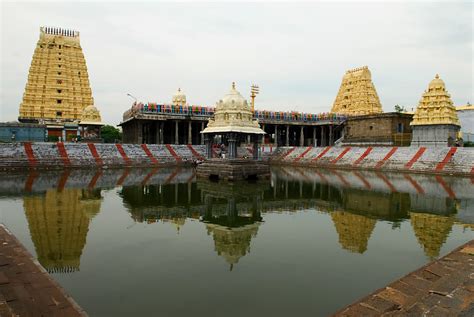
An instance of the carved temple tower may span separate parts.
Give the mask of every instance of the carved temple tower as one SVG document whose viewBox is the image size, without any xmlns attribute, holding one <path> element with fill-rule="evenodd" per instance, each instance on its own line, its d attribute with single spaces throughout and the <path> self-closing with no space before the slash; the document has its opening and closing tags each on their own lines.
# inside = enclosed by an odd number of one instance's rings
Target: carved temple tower
<svg viewBox="0 0 474 317">
<path fill-rule="evenodd" d="M 85 59 L 80 45 L 79 32 L 60 28 L 40 27 L 40 36 L 35 49 L 29 72 L 28 79 L 19 112 L 19 121 L 24 122 L 76 122 L 80 120 L 82 112 L 86 107 L 94 104 L 91 91 Z"/>
<path fill-rule="evenodd" d="M 423 146 L 453 146 L 460 130 L 460 123 L 454 106 L 450 96 L 446 89 L 444 81 L 439 78 L 437 74 L 434 79 L 429 83 L 428 90 L 424 92 L 414 115 L 411 123 L 413 134 L 412 141 L 412 145 Z"/>
<path fill-rule="evenodd" d="M 331 112 L 334 113 L 349 115 L 366 115 L 382 113 L 382 107 L 377 93 L 371 79 L 371 73 L 367 66 L 361 67 L 346 71 L 344 76 L 338 93 L 333 105 Z"/>
</svg>

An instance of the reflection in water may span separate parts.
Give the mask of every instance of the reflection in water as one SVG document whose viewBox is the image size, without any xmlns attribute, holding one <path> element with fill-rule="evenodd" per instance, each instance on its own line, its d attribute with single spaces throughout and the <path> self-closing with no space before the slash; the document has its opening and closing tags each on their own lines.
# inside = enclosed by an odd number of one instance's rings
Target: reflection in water
<svg viewBox="0 0 474 317">
<path fill-rule="evenodd" d="M 331 217 L 334 223 L 337 232 L 339 236 L 339 242 L 343 248 L 352 252 L 363 253 L 367 250 L 368 241 L 373 230 L 375 228 L 376 220 L 366 217 L 342 211 L 335 211 L 331 213 Z"/>
<path fill-rule="evenodd" d="M 38 260 L 47 271 L 51 273 L 67 273 L 79 270 L 81 254 L 86 243 L 86 238 L 91 219 L 100 211 L 101 201 L 100 190 L 93 190 L 72 188 L 60 190 L 54 189 L 47 190 L 44 195 L 30 196 L 24 196 L 24 208 L 29 227 L 31 237 L 37 253 Z"/>
<path fill-rule="evenodd" d="M 253 183 L 225 183 L 201 182 L 197 186 L 201 190 L 205 205 L 205 213 L 203 219 L 206 224 L 207 233 L 212 234 L 215 245 L 215 251 L 227 261 L 230 265 L 230 271 L 241 257 L 245 256 L 250 250 L 251 239 L 257 235 L 259 224 L 262 220 L 261 213 L 261 200 L 265 189 L 268 185 Z M 242 204 L 245 208 L 239 208 Z"/>
<path fill-rule="evenodd" d="M 313 209 L 330 214 L 342 248 L 350 252 L 362 254 L 367 251 L 370 238 L 378 220 L 389 221 L 394 229 L 409 218 L 415 236 L 427 257 L 433 258 L 438 256 L 454 224 L 461 223 L 467 231 L 473 228 L 474 186 L 469 179 L 421 175 L 389 174 L 355 171 L 338 171 L 281 167 L 272 169 L 272 182 L 256 184 L 196 182 L 194 169 L 160 169 L 106 170 L 102 172 L 74 170 L 62 172 L 33 172 L 29 174 L 5 174 L 0 183 L 0 196 L 22 195 L 30 233 L 40 262 L 49 272 L 69 272 L 79 270 L 80 258 L 85 245 L 90 220 L 100 211 L 101 199 L 100 188 L 122 186 L 118 193 L 134 221 L 152 223 L 159 221 L 174 224 L 177 234 L 182 230 L 187 218 L 198 219 L 204 222 L 207 233 L 213 237 L 216 252 L 232 266 L 249 252 L 252 238 L 256 236 L 262 221 L 262 214 Z M 24 196 L 25 189 L 32 194 Z"/>
<path fill-rule="evenodd" d="M 454 219 L 451 217 L 442 217 L 434 214 L 414 213 L 410 213 L 410 218 L 412 226 L 419 243 L 421 244 L 427 256 L 434 258 L 438 256 L 442 245 L 445 243 L 454 223 Z"/>
</svg>

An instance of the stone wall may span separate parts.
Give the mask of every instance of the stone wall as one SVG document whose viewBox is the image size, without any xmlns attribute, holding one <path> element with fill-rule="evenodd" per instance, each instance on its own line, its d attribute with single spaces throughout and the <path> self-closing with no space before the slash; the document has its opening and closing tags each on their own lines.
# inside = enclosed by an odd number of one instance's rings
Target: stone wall
<svg viewBox="0 0 474 317">
<path fill-rule="evenodd" d="M 54 143 L 43 142 L 39 143 L 14 143 L 0 144 L 0 170 L 20 169 L 31 168 L 52 169 L 68 167 L 78 168 L 81 167 L 107 167 L 145 166 L 180 165 L 190 164 L 194 160 L 202 159 L 205 155 L 205 146 L 199 145 L 153 145 L 119 144 L 75 143 L 64 143 L 60 142 Z"/>
<path fill-rule="evenodd" d="M 426 147 L 286 147 L 260 146 L 259 151 L 263 160 L 269 160 L 273 164 L 351 169 L 381 170 L 463 175 L 474 176 L 474 148 Z M 26 143 L 12 143 L 0 144 L 0 170 L 23 169 L 33 168 L 50 169 L 69 167 L 77 168 L 82 167 L 121 167 L 134 166 L 138 167 L 183 165 L 190 164 L 195 160 L 202 160 L 205 156 L 205 145 L 112 144 L 82 143 L 45 143 Z M 238 157 L 248 156 L 252 157 L 252 147 L 242 147 L 238 149 Z"/>
<path fill-rule="evenodd" d="M 277 151 L 272 155 L 271 160 L 272 164 L 282 164 L 321 167 L 353 169 L 384 170 L 394 171 L 415 172 L 442 174 L 454 174 L 459 175 L 474 176 L 474 148 L 438 147 L 279 147 Z"/>
</svg>

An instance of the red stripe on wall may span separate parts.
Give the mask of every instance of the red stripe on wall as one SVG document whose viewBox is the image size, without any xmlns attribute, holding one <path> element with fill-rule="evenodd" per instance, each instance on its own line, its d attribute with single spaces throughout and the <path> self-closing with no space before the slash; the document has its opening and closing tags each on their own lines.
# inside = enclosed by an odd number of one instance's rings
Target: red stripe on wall
<svg viewBox="0 0 474 317">
<path fill-rule="evenodd" d="M 379 173 L 381 172 L 376 172 L 376 174 L 387 186 L 390 190 L 392 192 L 397 192 L 397 190 L 384 174 Z"/>
<path fill-rule="evenodd" d="M 451 160 L 452 156 L 456 153 L 457 149 L 457 147 L 451 147 L 450 149 L 443 160 L 440 162 L 439 163 L 435 168 L 436 171 L 440 171 L 444 169 L 445 165 Z"/>
<path fill-rule="evenodd" d="M 88 146 L 90 151 L 96 162 L 96 165 L 101 166 L 103 165 L 103 162 L 97 151 L 95 144 L 91 143 L 88 143 Z"/>
<path fill-rule="evenodd" d="M 313 162 L 315 162 L 324 156 L 332 147 L 333 146 L 329 146 L 325 148 L 317 157 L 312 159 Z"/>
<path fill-rule="evenodd" d="M 365 187 L 370 190 L 371 189 L 371 185 L 370 184 L 365 178 L 364 176 L 357 171 L 353 171 L 354 175 L 360 180 L 361 180 Z"/>
<path fill-rule="evenodd" d="M 346 147 L 339 155 L 337 158 L 334 159 L 329 163 L 334 164 L 336 163 L 345 156 L 345 154 L 349 152 L 351 148 L 352 147 Z"/>
<path fill-rule="evenodd" d="M 354 166 L 360 164 L 360 162 L 364 159 L 369 155 L 373 148 L 372 147 L 368 147 L 364 152 L 353 164 Z"/>
<path fill-rule="evenodd" d="M 166 144 L 166 147 L 170 153 L 176 160 L 176 161 L 181 162 L 182 160 L 180 156 L 179 158 L 179 156 L 174 150 L 170 144 Z"/>
<path fill-rule="evenodd" d="M 291 153 L 297 148 L 295 147 L 292 148 L 284 154 L 281 158 L 281 160 L 283 160 Z"/>
<path fill-rule="evenodd" d="M 141 144 L 141 146 L 145 153 L 150 159 L 153 164 L 159 164 L 158 160 L 156 159 L 149 149 L 146 144 Z"/>
<path fill-rule="evenodd" d="M 413 165 L 423 154 L 426 150 L 426 148 L 421 146 L 412 158 L 405 166 L 405 168 L 410 169 Z"/>
<path fill-rule="evenodd" d="M 122 185 L 129 174 L 130 170 L 128 168 L 126 169 L 125 169 L 122 175 L 119 180 L 118 180 L 116 185 L 119 186 L 121 186 Z"/>
<path fill-rule="evenodd" d="M 410 176 L 405 174 L 404 177 L 406 179 L 409 181 L 419 194 L 425 194 L 425 192 L 423 188 Z"/>
<path fill-rule="evenodd" d="M 30 166 L 36 166 L 37 162 L 37 161 L 34 154 L 31 144 L 31 142 L 25 142 L 24 145 L 24 147 L 28 160 Z"/>
<path fill-rule="evenodd" d="M 102 170 L 99 169 L 95 174 L 91 180 L 88 185 L 88 189 L 93 189 L 95 186 L 98 180 L 102 174 Z"/>
<path fill-rule="evenodd" d="M 188 144 L 187 147 L 189 148 L 193 155 L 195 157 L 199 160 L 204 160 L 204 158 L 195 150 L 191 144 Z"/>
<path fill-rule="evenodd" d="M 126 165 L 130 165 L 131 161 L 130 159 L 125 152 L 123 148 L 122 144 L 116 144 L 115 143 L 116 147 L 121 155 L 126 164 Z"/>
<path fill-rule="evenodd" d="M 296 158 L 295 157 L 294 162 L 296 162 L 303 158 L 312 148 L 312 146 L 309 146 L 307 149 Z"/>
<path fill-rule="evenodd" d="M 66 150 L 63 142 L 57 142 L 57 145 L 58 151 L 62 160 L 63 160 L 63 164 L 67 166 L 70 166 L 71 163 L 70 162 L 67 151 Z"/>
<path fill-rule="evenodd" d="M 398 147 L 393 147 L 386 155 L 383 159 L 376 164 L 375 168 L 380 168 L 385 164 L 387 160 L 389 160 L 392 155 L 397 151 Z"/>
<path fill-rule="evenodd" d="M 456 199 L 456 195 L 455 194 L 451 188 L 444 180 L 440 175 L 436 175 L 435 177 L 437 181 L 443 188 L 446 192 L 450 198 Z"/>
</svg>

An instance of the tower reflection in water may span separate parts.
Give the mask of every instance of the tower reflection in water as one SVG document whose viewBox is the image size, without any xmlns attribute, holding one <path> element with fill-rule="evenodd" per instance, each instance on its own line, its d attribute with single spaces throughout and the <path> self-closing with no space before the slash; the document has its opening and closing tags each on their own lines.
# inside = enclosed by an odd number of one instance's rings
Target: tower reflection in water
<svg viewBox="0 0 474 317">
<path fill-rule="evenodd" d="M 99 213 L 101 204 L 101 198 L 100 189 L 91 189 L 66 188 L 61 190 L 55 189 L 48 189 L 44 195 L 24 196 L 24 208 L 29 227 L 31 237 L 34 244 L 38 259 L 42 266 L 50 273 L 69 273 L 80 269 L 80 258 L 85 245 L 90 222 L 95 215 Z"/>
<path fill-rule="evenodd" d="M 213 238 L 215 251 L 227 261 L 231 269 L 241 258 L 249 253 L 251 244 L 268 213 L 290 213 L 302 210 L 313 210 L 329 214 L 337 233 L 340 246 L 348 252 L 361 254 L 367 251 L 372 234 L 379 221 L 389 222 L 395 230 L 405 221 L 411 225 L 414 235 L 427 257 L 432 258 L 437 257 L 453 226 L 460 224 L 470 231 L 474 222 L 471 210 L 474 205 L 473 187 L 469 179 L 419 175 L 384 174 L 370 172 L 315 170 L 306 170 L 290 168 L 277 168 L 272 171 L 271 182 L 257 184 L 196 182 L 192 169 L 147 171 L 106 171 L 102 174 L 79 171 L 69 173 L 37 173 L 30 175 L 10 176 L 0 182 L 0 192 L 10 195 L 22 195 L 31 237 L 37 253 L 39 262 L 50 272 L 73 272 L 79 270 L 81 256 L 85 246 L 90 222 L 101 209 L 101 189 L 94 189 L 98 178 L 101 187 L 111 187 L 124 183 L 117 191 L 125 207 L 135 222 L 153 223 L 158 221 L 173 223 L 178 234 L 183 229 L 188 218 L 202 221 L 208 234 Z M 23 195 L 24 188 L 28 188 L 32 194 Z M 74 184 L 74 188 L 67 188 L 66 183 Z"/>
</svg>

